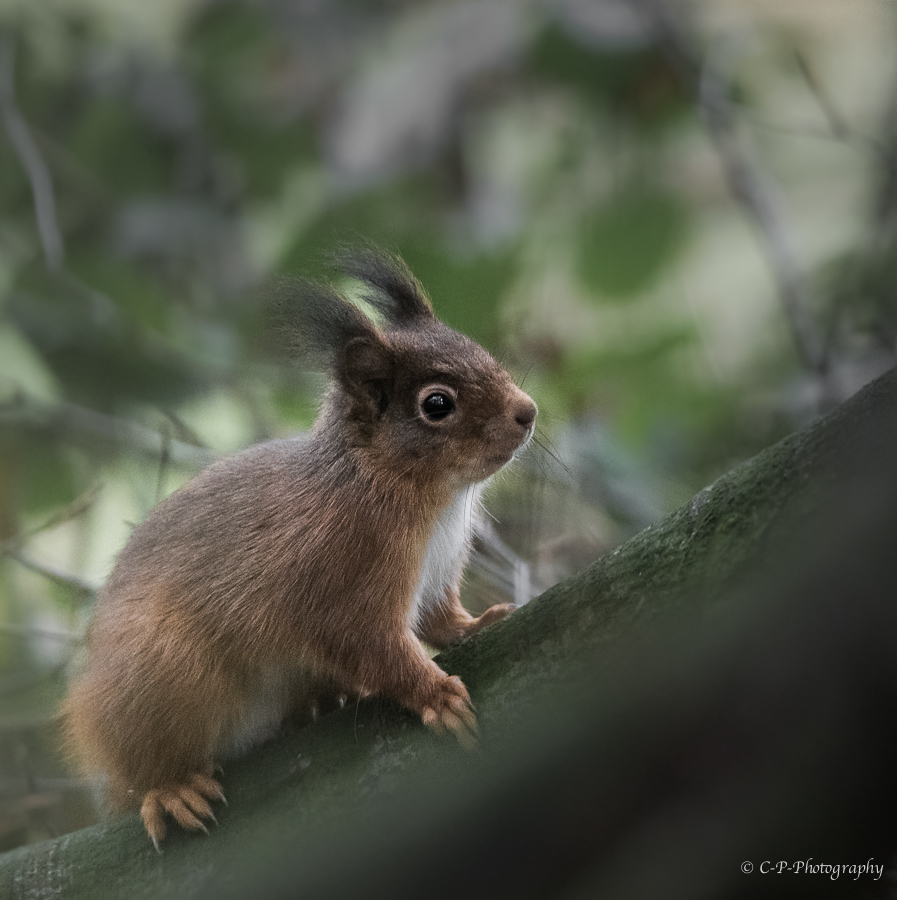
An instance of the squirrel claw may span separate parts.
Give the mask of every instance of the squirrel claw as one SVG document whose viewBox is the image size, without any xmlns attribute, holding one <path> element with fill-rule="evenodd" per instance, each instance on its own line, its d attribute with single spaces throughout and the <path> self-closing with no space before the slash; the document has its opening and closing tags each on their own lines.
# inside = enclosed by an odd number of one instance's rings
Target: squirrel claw
<svg viewBox="0 0 897 900">
<path fill-rule="evenodd" d="M 476 716 L 466 688 L 458 675 L 444 678 L 439 686 L 438 693 L 421 712 L 422 723 L 439 733 L 449 730 L 465 748 L 476 747 L 477 735 Z"/>
<path fill-rule="evenodd" d="M 452 732 L 460 743 L 466 748 L 471 749 L 476 746 L 477 742 L 476 723 L 460 716 L 454 715 L 450 712 L 446 712 L 444 716 L 443 722 L 446 728 Z"/>
<path fill-rule="evenodd" d="M 209 836 L 209 831 L 202 819 L 206 819 L 218 824 L 217 820 L 208 801 L 212 799 L 224 800 L 223 792 L 219 783 L 208 776 L 196 773 L 190 776 L 187 783 L 149 790 L 146 794 L 141 809 L 141 816 L 145 827 L 157 851 L 161 853 L 159 845 L 166 835 L 166 815 L 170 815 L 183 828 L 196 831 L 201 831 Z"/>
</svg>

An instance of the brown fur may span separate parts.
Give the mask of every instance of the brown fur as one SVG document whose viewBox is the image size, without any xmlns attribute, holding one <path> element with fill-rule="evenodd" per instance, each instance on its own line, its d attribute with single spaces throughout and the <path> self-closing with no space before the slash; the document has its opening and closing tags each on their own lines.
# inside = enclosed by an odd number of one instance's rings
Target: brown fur
<svg viewBox="0 0 897 900">
<path fill-rule="evenodd" d="M 453 584 L 443 604 L 426 612 L 415 635 L 408 618 L 427 546 L 437 520 L 459 490 L 494 473 L 529 435 L 536 406 L 481 347 L 434 319 L 424 296 L 416 307 L 403 294 L 399 324 L 382 332 L 343 309 L 330 319 L 352 325 L 337 334 L 332 367 L 334 382 L 310 438 L 269 442 L 215 464 L 157 506 L 135 530 L 101 593 L 89 632 L 87 666 L 71 690 L 64 709 L 70 745 L 85 768 L 107 774 L 111 803 L 118 808 L 142 805 L 143 822 L 156 845 L 164 837 L 166 812 L 185 828 L 200 828 L 212 814 L 208 801 L 224 797 L 212 775 L 219 759 L 261 738 L 285 716 L 340 694 L 388 696 L 419 714 L 425 724 L 469 741 L 476 727 L 466 688 L 430 660 L 420 638 L 440 648 L 505 615 L 511 607 L 495 607 L 476 620 L 462 608 Z M 456 412 L 435 424 L 420 413 L 420 395 L 432 385 L 443 386 L 457 397 Z M 382 255 L 368 284 L 421 292 L 407 271 Z M 345 303 L 331 290 L 322 303 Z M 351 274 L 365 279 L 363 265 Z"/>
</svg>

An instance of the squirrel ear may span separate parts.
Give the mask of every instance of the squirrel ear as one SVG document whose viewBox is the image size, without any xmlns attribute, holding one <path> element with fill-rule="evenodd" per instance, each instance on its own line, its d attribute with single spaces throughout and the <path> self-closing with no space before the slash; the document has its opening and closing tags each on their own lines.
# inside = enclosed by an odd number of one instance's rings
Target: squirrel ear
<svg viewBox="0 0 897 900">
<path fill-rule="evenodd" d="M 352 340 L 374 334 L 374 326 L 367 316 L 333 287 L 305 279 L 280 277 L 266 284 L 264 296 L 273 309 L 276 328 L 280 336 L 280 344 L 288 347 L 307 364 L 324 372 L 336 368 L 345 348 Z"/>
<path fill-rule="evenodd" d="M 393 361 L 391 351 L 376 334 L 372 333 L 368 336 L 356 337 L 345 344 L 340 354 L 336 369 L 337 378 L 345 389 L 351 394 L 371 406 L 375 414 L 382 414 L 388 405 L 390 390 L 393 379 Z"/>
<path fill-rule="evenodd" d="M 346 248 L 337 254 L 338 267 L 348 276 L 358 280 L 372 289 L 364 299 L 380 312 L 391 325 L 401 327 L 424 321 L 431 321 L 434 317 L 432 305 L 424 289 L 401 257 L 383 250 L 370 243 L 350 248 Z"/>
</svg>

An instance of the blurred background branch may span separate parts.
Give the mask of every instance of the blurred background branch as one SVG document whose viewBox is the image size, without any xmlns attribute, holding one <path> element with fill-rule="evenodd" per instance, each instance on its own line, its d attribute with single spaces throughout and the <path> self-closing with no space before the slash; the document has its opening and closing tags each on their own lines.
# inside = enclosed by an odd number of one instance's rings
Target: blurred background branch
<svg viewBox="0 0 897 900">
<path fill-rule="evenodd" d="M 62 265 L 64 258 L 64 246 L 57 220 L 52 180 L 35 141 L 16 103 L 15 90 L 15 69 L 16 57 L 14 39 L 8 34 L 0 32 L 0 114 L 9 141 L 27 174 L 33 195 L 34 209 L 47 268 L 55 271 Z"/>
<path fill-rule="evenodd" d="M 806 287 L 806 279 L 798 259 L 795 243 L 786 221 L 781 196 L 771 181 L 758 167 L 746 143 L 739 138 L 737 125 L 727 98 L 731 86 L 725 73 L 726 69 L 735 65 L 735 60 L 714 62 L 711 53 L 704 61 L 700 74 L 699 93 L 702 113 L 718 148 L 734 195 L 744 205 L 746 212 L 754 221 L 761 236 L 778 289 L 799 358 L 806 368 L 823 378 L 828 371 L 816 328 L 809 316 L 811 302 Z"/>
<path fill-rule="evenodd" d="M 731 40 L 702 53 L 694 45 L 694 39 L 670 4 L 660 0 L 639 0 L 657 30 L 658 38 L 685 78 L 693 83 L 700 112 L 719 155 L 731 192 L 755 226 L 770 265 L 798 356 L 803 366 L 824 380 L 829 371 L 817 327 L 809 314 L 813 307 L 791 229 L 787 223 L 781 194 L 771 179 L 761 168 L 737 120 L 730 98 L 733 91 L 732 76 L 742 55 L 741 40 Z M 838 119 L 836 135 L 843 138 L 847 131 Z M 832 107 L 827 104 L 823 107 L 831 123 Z M 801 67 L 805 75 L 808 71 L 805 61 Z"/>
</svg>

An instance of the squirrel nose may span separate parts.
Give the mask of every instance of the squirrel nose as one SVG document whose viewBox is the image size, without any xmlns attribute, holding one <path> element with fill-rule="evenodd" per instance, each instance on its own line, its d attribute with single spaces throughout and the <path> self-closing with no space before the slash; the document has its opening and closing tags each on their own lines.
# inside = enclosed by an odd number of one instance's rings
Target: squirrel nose
<svg viewBox="0 0 897 900">
<path fill-rule="evenodd" d="M 537 413 L 537 406 L 531 399 L 527 398 L 517 409 L 515 415 L 515 421 L 524 428 L 530 428 L 534 423 Z"/>
</svg>

